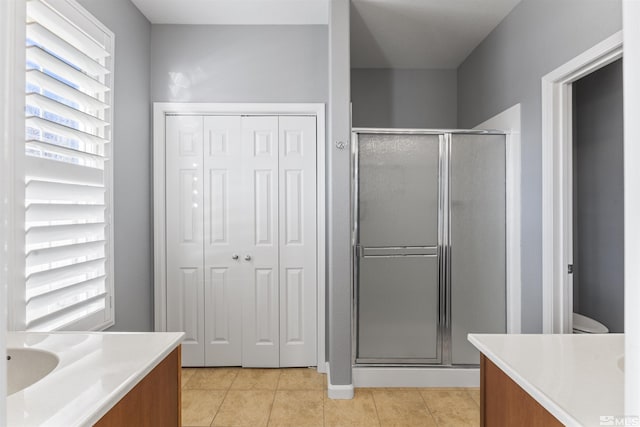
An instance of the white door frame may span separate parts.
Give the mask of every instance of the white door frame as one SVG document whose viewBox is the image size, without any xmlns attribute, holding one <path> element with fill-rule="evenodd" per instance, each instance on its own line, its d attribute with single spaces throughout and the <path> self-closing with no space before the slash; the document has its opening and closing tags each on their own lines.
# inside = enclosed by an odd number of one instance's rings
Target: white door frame
<svg viewBox="0 0 640 427">
<path fill-rule="evenodd" d="M 573 263 L 572 204 L 572 83 L 622 57 L 622 32 L 618 32 L 542 77 L 542 240 L 543 333 L 570 333 L 572 329 L 573 298 L 572 279 L 567 271 L 568 265 Z"/>
<path fill-rule="evenodd" d="M 317 147 L 317 312 L 317 370 L 324 373 L 326 369 L 325 344 L 325 296 L 326 284 L 325 277 L 326 249 L 325 212 L 325 157 L 325 103 L 188 103 L 158 102 L 154 104 L 153 121 L 153 168 L 154 198 L 154 319 L 155 331 L 166 331 L 166 274 L 164 261 L 166 256 L 165 232 L 166 228 L 165 207 L 165 116 L 174 114 L 191 115 L 311 115 L 316 117 L 317 123 L 316 143 Z"/>
</svg>

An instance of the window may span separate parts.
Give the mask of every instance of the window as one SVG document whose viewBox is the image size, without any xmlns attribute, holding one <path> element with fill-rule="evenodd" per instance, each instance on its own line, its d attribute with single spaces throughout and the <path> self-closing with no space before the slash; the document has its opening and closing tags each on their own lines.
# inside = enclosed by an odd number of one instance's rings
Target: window
<svg viewBox="0 0 640 427">
<path fill-rule="evenodd" d="M 72 0 L 31 0 L 26 2 L 26 70 L 25 221 L 25 277 L 23 322 L 25 330 L 32 331 L 101 329 L 113 323 L 112 292 L 113 269 L 111 212 L 112 198 L 112 164 L 110 160 L 112 127 L 112 72 L 113 34 Z"/>
</svg>

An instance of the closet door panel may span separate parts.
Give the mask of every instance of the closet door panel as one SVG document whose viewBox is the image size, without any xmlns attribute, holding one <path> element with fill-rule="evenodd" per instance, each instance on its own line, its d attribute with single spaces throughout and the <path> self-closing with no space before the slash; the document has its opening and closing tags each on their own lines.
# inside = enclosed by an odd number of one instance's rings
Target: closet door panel
<svg viewBox="0 0 640 427">
<path fill-rule="evenodd" d="M 242 264 L 239 257 L 245 245 L 242 231 L 245 211 L 243 199 L 244 195 L 242 184 L 241 116 L 206 116 L 204 120 L 204 261 L 205 327 L 206 342 L 205 357 L 206 366 L 236 366 L 241 364 L 242 344 L 241 291 L 247 270 Z"/>
<path fill-rule="evenodd" d="M 184 366 L 203 366 L 205 334 L 204 321 L 204 297 L 203 246 L 203 212 L 202 193 L 203 171 L 202 167 L 203 139 L 203 117 L 183 116 L 167 116 L 166 121 L 166 229 L 167 253 L 166 267 L 167 281 L 167 331 L 184 331 L 186 335 L 182 345 L 182 361 Z"/>
<path fill-rule="evenodd" d="M 240 254 L 241 264 L 248 271 L 245 276 L 247 280 L 243 283 L 242 322 L 242 365 L 246 367 L 279 367 L 279 269 L 278 238 L 279 234 L 278 213 L 279 190 L 278 185 L 278 117 L 242 117 L 242 147 L 243 189 L 242 194 L 245 201 L 243 213 L 239 213 L 246 220 L 241 228 L 246 244 Z"/>
<path fill-rule="evenodd" d="M 316 366 L 316 309 L 317 305 L 316 260 L 316 118 L 309 116 L 280 116 L 279 121 L 279 210 L 280 294 L 280 366 Z"/>
</svg>

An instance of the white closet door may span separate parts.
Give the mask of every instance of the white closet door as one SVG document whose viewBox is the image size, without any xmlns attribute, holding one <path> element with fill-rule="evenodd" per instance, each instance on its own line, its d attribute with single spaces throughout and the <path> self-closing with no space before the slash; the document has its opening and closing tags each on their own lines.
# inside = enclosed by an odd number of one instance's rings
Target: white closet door
<svg viewBox="0 0 640 427">
<path fill-rule="evenodd" d="M 247 270 L 242 263 L 240 256 L 244 248 L 242 230 L 247 221 L 245 195 L 242 186 L 242 153 L 241 116 L 206 116 L 204 120 L 204 257 L 205 332 L 206 336 L 205 361 L 206 366 L 236 366 L 242 364 L 242 333 L 241 300 L 243 280 L 243 273 Z"/>
<path fill-rule="evenodd" d="M 245 197 L 246 203 L 245 213 L 247 221 L 242 229 L 246 237 L 246 248 L 240 255 L 242 264 L 247 267 L 243 298 L 242 314 L 243 318 L 242 331 L 243 336 L 242 365 L 246 367 L 279 367 L 279 278 L 278 241 L 279 237 L 278 224 L 278 117 L 243 117 L 242 122 L 244 185 L 246 190 Z"/>
<path fill-rule="evenodd" d="M 316 365 L 316 345 L 317 299 L 316 266 L 316 118 L 308 116 L 280 116 L 279 121 L 279 186 L 280 190 L 279 205 L 280 299 L 280 367 Z"/>
<path fill-rule="evenodd" d="M 166 232 L 167 254 L 166 266 L 167 282 L 167 331 L 185 331 L 185 338 L 182 344 L 182 366 L 203 366 L 205 337 L 204 328 L 203 243 L 203 216 L 202 189 L 203 117 L 169 116 L 166 119 Z"/>
</svg>

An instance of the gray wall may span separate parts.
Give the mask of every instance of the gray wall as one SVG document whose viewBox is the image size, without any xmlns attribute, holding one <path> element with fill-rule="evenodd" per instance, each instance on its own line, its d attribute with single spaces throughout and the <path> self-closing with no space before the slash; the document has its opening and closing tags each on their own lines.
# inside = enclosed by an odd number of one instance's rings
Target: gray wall
<svg viewBox="0 0 640 427">
<path fill-rule="evenodd" d="M 200 26 L 178 25 L 153 25 L 151 31 L 151 101 L 211 102 L 328 102 L 327 26 Z"/>
<path fill-rule="evenodd" d="M 150 123 L 151 119 L 149 81 L 151 34 L 151 24 L 129 0 L 80 0 L 80 4 L 115 33 L 114 131 L 113 144 L 114 179 L 115 287 L 115 324 L 112 331 L 149 331 L 153 329 L 153 261 L 151 196 L 152 192 Z"/>
<path fill-rule="evenodd" d="M 352 118 L 354 127 L 434 128 L 457 128 L 457 70 L 439 69 L 370 69 L 356 68 L 351 70 L 351 80 Z"/>
<path fill-rule="evenodd" d="M 350 111 L 350 0 L 329 0 L 329 74 L 330 84 L 329 125 L 327 159 L 327 266 L 329 323 L 328 328 L 328 351 L 330 366 L 329 385 L 352 385 L 351 370 L 351 233 L 350 207 L 351 151 L 348 144 L 351 132 Z M 343 149 L 339 149 L 335 146 L 338 141 L 347 143 Z"/>
<path fill-rule="evenodd" d="M 574 127 L 575 173 L 574 190 L 575 198 L 574 210 L 577 221 L 574 225 L 574 262 L 577 274 L 574 278 L 574 311 L 593 318 L 603 323 L 613 332 L 624 332 L 624 237 L 623 106 L 622 59 L 611 64 L 581 79 L 573 85 L 574 103 Z"/>
<path fill-rule="evenodd" d="M 458 125 L 462 128 L 471 128 L 517 103 L 521 103 L 522 111 L 522 332 L 540 332 L 542 328 L 541 194 L 541 77 L 612 34 L 621 29 L 621 0 L 523 0 L 507 17 L 469 56 L 458 69 Z"/>
</svg>

